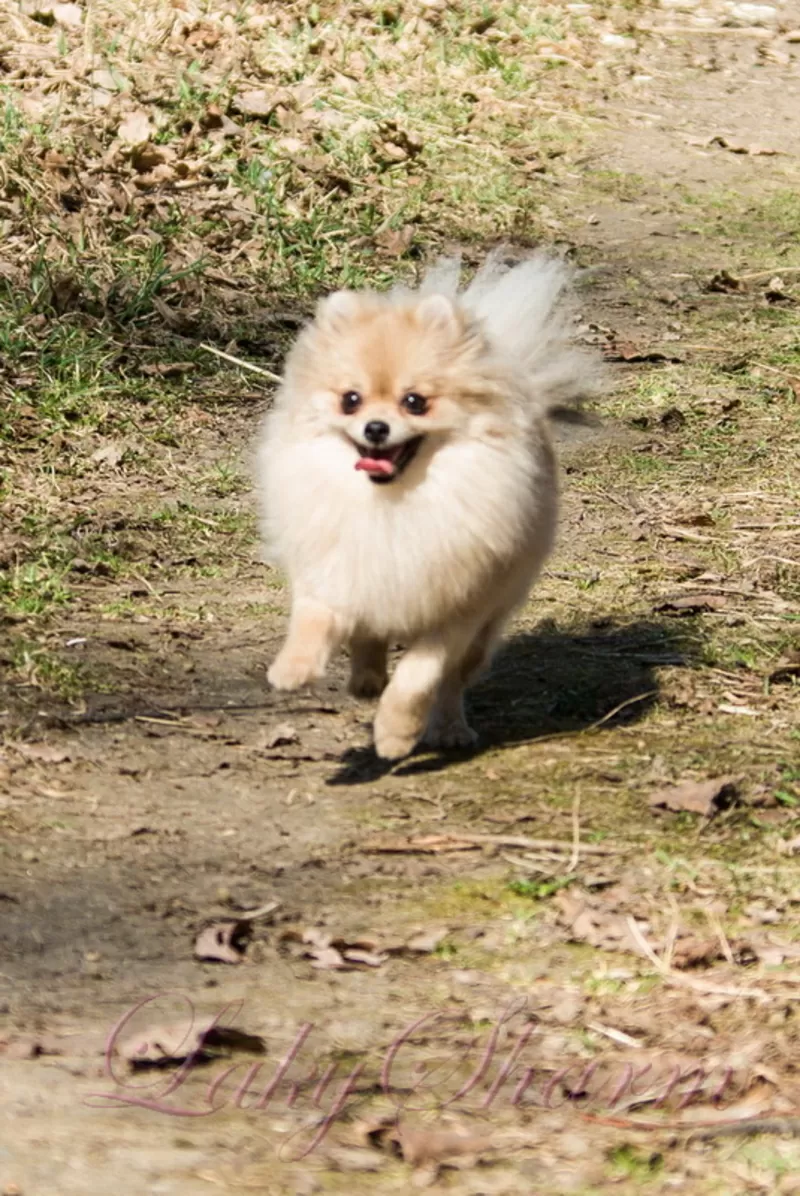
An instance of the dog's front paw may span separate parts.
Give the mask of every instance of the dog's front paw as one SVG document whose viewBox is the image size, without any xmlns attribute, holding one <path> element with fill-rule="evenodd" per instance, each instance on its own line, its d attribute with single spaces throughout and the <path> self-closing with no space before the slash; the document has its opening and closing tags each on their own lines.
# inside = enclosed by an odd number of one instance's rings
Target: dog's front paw
<svg viewBox="0 0 800 1196">
<path fill-rule="evenodd" d="M 433 722 L 426 731 L 424 739 L 425 746 L 437 750 L 468 750 L 474 748 L 478 741 L 478 736 L 463 719 L 445 723 Z"/>
<path fill-rule="evenodd" d="M 268 670 L 267 678 L 271 686 L 276 689 L 286 691 L 295 690 L 318 680 L 322 677 L 324 669 L 320 667 L 319 662 L 308 656 L 281 652 Z"/>
<path fill-rule="evenodd" d="M 399 760 L 411 753 L 419 740 L 420 729 L 409 720 L 381 717 L 380 711 L 374 726 L 374 738 L 376 754 L 382 759 L 391 760 Z"/>
<path fill-rule="evenodd" d="M 409 755 L 417 744 L 417 738 L 393 734 L 389 732 L 378 735 L 376 731 L 375 742 L 376 754 L 382 759 L 393 761 L 401 759 Z"/>
</svg>

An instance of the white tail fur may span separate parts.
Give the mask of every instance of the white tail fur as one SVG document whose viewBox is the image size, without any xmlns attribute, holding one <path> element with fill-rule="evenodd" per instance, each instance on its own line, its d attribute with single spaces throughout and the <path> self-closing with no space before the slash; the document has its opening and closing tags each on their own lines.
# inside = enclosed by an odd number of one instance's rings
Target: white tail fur
<svg viewBox="0 0 800 1196">
<path fill-rule="evenodd" d="M 571 331 L 571 306 L 566 297 L 574 276 L 574 270 L 561 260 L 541 252 L 512 266 L 507 265 L 501 250 L 489 257 L 465 289 L 460 292 L 461 262 L 459 258 L 442 258 L 427 273 L 420 287 L 420 294 L 444 294 L 481 323 L 498 353 L 517 362 L 529 385 L 532 401 L 545 410 L 574 405 L 598 391 L 602 384 L 602 369 L 597 357 L 573 346 Z"/>
</svg>

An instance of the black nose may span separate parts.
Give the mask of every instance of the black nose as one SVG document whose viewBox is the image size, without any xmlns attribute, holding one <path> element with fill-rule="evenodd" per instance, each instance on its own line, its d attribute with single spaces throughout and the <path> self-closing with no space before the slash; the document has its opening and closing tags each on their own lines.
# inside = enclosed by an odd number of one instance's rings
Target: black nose
<svg viewBox="0 0 800 1196">
<path fill-rule="evenodd" d="M 367 423 L 364 428 L 364 436 L 372 445 L 379 445 L 387 439 L 391 431 L 390 427 L 386 422 L 379 420 L 372 420 Z"/>
</svg>

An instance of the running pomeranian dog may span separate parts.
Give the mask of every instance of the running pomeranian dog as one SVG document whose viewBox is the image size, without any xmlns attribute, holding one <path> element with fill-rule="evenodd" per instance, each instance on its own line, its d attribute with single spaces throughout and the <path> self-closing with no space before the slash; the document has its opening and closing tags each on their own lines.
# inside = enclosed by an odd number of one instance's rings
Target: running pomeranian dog
<svg viewBox="0 0 800 1196">
<path fill-rule="evenodd" d="M 376 752 L 389 761 L 408 755 L 422 739 L 430 747 L 462 749 L 476 740 L 464 715 L 463 690 L 487 664 L 511 611 L 522 604 L 552 545 L 557 513 L 556 469 L 547 426 L 549 410 L 576 402 L 596 386 L 597 363 L 569 344 L 569 321 L 562 302 L 571 272 L 562 262 L 539 255 L 510 268 L 495 254 L 459 293 L 460 262 L 445 260 L 429 272 L 418 292 L 399 287 L 386 294 L 341 291 L 322 301 L 288 357 L 283 383 L 265 423 L 258 461 L 267 544 L 291 581 L 292 609 L 286 642 L 267 674 L 272 686 L 289 691 L 320 679 L 333 655 L 347 644 L 351 658 L 350 692 L 365 697 L 381 695 L 374 726 Z M 407 648 L 388 681 L 387 648 L 396 640 Z"/>
</svg>

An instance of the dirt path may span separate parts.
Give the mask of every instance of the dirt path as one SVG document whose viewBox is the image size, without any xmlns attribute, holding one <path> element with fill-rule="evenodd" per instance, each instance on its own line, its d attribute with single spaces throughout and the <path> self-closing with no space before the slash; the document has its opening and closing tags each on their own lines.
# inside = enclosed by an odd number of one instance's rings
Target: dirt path
<svg viewBox="0 0 800 1196">
<path fill-rule="evenodd" d="M 722 1117 L 784 1116 L 800 1105 L 796 1077 L 798 754 L 797 634 L 800 540 L 798 279 L 800 52 L 797 7 L 686 3 L 613 12 L 594 42 L 613 75 L 581 82 L 581 144 L 565 151 L 557 189 L 536 191 L 551 241 L 570 244 L 590 273 L 581 336 L 604 345 L 617 373 L 598 428 L 560 428 L 565 506 L 559 550 L 493 673 L 473 695 L 481 750 L 465 760 L 420 758 L 386 772 L 369 752 L 370 708 L 345 697 L 340 668 L 319 692 L 285 699 L 267 691 L 264 669 L 281 636 L 287 598 L 280 579 L 259 562 L 241 468 L 265 395 L 241 381 L 223 398 L 208 373 L 181 414 L 177 439 L 157 435 L 159 414 L 126 432 L 127 470 L 107 461 L 46 493 L 46 470 L 25 475 L 56 529 L 83 527 L 64 608 L 9 614 L 0 762 L 0 1127 L 0 1192 L 38 1194 L 403 1191 L 427 1183 L 455 1192 L 800 1192 L 800 1149 L 790 1136 L 689 1141 L 691 1127 Z M 163 1044 L 176 1020 L 223 1018 L 260 1041 L 223 1039 L 202 1067 L 134 1067 L 116 1052 L 110 1077 L 103 1050 L 116 1021 L 147 1001 L 118 1037 Z M 239 927 L 251 935 L 236 967 L 192 957 L 197 931 L 275 905 Z M 732 781 L 709 817 L 649 805 L 657 789 L 715 778 Z M 20 489 L 6 491 L 8 568 L 33 530 Z M 282 1057 L 288 1074 L 271 1100 L 236 1099 L 235 1088 L 255 1060 L 251 1091 L 261 1095 Z M 345 1109 L 336 1111 L 345 1076 L 361 1066 Z M 339 1066 L 324 1092 L 314 1091 L 330 1062 Z M 432 1015 L 404 1045 L 403 1028 Z M 94 534 L 109 548 L 107 559 L 90 550 Z"/>
</svg>

